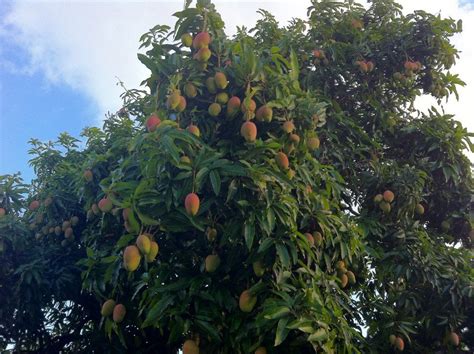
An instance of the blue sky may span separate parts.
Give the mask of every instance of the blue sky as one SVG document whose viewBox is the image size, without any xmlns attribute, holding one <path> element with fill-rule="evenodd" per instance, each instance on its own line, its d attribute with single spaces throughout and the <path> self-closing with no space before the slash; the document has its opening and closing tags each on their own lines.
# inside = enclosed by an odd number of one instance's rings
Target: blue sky
<svg viewBox="0 0 474 354">
<path fill-rule="evenodd" d="M 28 140 L 33 137 L 42 140 L 55 140 L 59 133 L 66 131 L 77 137 L 85 126 L 101 125 L 101 120 L 107 111 L 115 112 L 120 106 L 120 88 L 116 85 L 118 77 L 130 88 L 138 87 L 139 82 L 149 74 L 136 58 L 139 36 L 157 23 L 171 25 L 174 21 L 171 14 L 182 9 L 183 0 L 168 1 L 106 0 L 99 1 L 91 0 L 52 0 L 45 2 L 26 0 L 0 1 L 0 174 L 21 172 L 27 182 L 34 176 L 28 164 Z M 471 101 L 474 96 L 474 48 L 471 44 L 474 32 L 474 0 L 417 0 L 399 0 L 408 11 L 420 9 L 456 18 L 462 18 L 464 23 L 464 33 L 454 39 L 456 46 L 463 51 L 462 58 L 455 69 L 468 84 L 468 88 L 461 90 L 461 102 L 451 101 L 446 108 L 474 132 L 474 120 L 471 116 Z M 291 8 L 286 0 L 241 1 L 215 0 L 216 5 L 227 25 L 227 32 L 234 33 L 237 25 L 253 26 L 257 18 L 256 9 L 263 8 L 270 10 L 280 22 L 284 23 L 292 17 L 304 17 L 310 0 L 293 0 Z M 433 101 L 423 100 L 419 103 L 428 107 Z"/>
<path fill-rule="evenodd" d="M 66 85 L 55 84 L 47 82 L 42 74 L 38 72 L 31 75 L 18 73 L 12 73 L 1 71 L 0 84 L 0 174 L 9 173 L 21 171 L 27 181 L 33 177 L 32 171 L 29 167 L 27 162 L 29 158 L 27 152 L 29 148 L 28 140 L 34 137 L 43 141 L 54 140 L 62 132 L 66 131 L 74 136 L 78 136 L 84 126 L 96 124 L 95 117 L 99 114 L 99 110 L 93 102 L 80 92 Z M 7 48 L 7 53 L 11 59 L 19 62 L 26 61 L 26 53 L 19 48 Z"/>
</svg>

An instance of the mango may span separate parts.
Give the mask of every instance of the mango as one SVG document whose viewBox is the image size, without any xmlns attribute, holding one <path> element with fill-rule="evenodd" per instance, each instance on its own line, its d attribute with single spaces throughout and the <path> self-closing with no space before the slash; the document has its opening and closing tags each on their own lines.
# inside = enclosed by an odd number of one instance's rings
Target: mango
<svg viewBox="0 0 474 354">
<path fill-rule="evenodd" d="M 141 258 L 139 248 L 134 245 L 130 245 L 125 248 L 123 255 L 123 263 L 126 270 L 132 272 L 136 270 L 140 264 Z"/>
</svg>

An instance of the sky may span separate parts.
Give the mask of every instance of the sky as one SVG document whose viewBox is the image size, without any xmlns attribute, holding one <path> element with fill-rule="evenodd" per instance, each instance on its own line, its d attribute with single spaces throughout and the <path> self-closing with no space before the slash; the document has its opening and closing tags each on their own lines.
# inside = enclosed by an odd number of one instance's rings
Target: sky
<svg viewBox="0 0 474 354">
<path fill-rule="evenodd" d="M 85 126 L 100 126 L 106 112 L 116 112 L 120 108 L 122 88 L 117 85 L 119 78 L 129 88 L 138 88 L 141 81 L 149 75 L 148 71 L 137 59 L 139 36 L 158 23 L 171 25 L 174 21 L 172 14 L 182 9 L 184 0 L 167 1 L 101 0 L 36 1 L 32 0 L 0 0 L 0 175 L 20 171 L 27 182 L 34 176 L 28 164 L 28 140 L 35 137 L 43 141 L 54 140 L 62 132 L 66 131 L 77 137 Z M 471 102 L 474 96 L 474 47 L 471 43 L 474 36 L 474 0 L 399 0 L 407 12 L 420 9 L 447 17 L 463 20 L 464 32 L 454 38 L 454 43 L 461 52 L 461 57 L 453 71 L 459 73 L 468 86 L 460 90 L 461 99 L 457 102 L 454 97 L 445 105 L 447 113 L 453 113 L 470 131 L 474 131 L 474 120 L 471 116 Z M 261 8 L 271 11 L 282 24 L 294 17 L 305 17 L 309 0 L 246 1 L 239 0 L 214 0 L 225 22 L 227 34 L 233 34 L 237 25 L 251 27 L 258 18 L 256 11 Z M 424 100 L 419 104 L 428 108 L 434 101 Z"/>
</svg>

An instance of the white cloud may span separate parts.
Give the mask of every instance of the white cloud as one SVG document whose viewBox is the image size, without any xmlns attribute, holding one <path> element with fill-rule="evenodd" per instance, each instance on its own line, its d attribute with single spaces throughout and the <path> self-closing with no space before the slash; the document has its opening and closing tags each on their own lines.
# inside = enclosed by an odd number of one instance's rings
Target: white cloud
<svg viewBox="0 0 474 354">
<path fill-rule="evenodd" d="M 89 96 L 97 105 L 102 117 L 105 112 L 116 110 L 120 104 L 119 96 L 123 89 L 116 86 L 117 77 L 124 81 L 127 87 L 138 87 L 139 83 L 149 72 L 136 58 L 139 36 L 157 23 L 172 25 L 174 20 L 171 14 L 182 9 L 184 0 L 170 1 L 155 1 L 151 2 L 107 0 L 98 2 L 93 0 L 50 2 L 20 1 L 14 2 L 11 9 L 0 26 L 0 38 L 7 36 L 14 40 L 30 54 L 31 61 L 26 72 L 38 71 L 43 73 L 48 81 L 59 85 L 66 84 Z M 453 71 L 459 73 L 468 84 L 466 88 L 460 90 L 461 98 L 458 103 L 453 97 L 447 105 L 447 111 L 455 114 L 470 131 L 474 131 L 474 120 L 470 116 L 470 100 L 474 95 L 474 49 L 471 43 L 474 36 L 474 6 L 467 4 L 462 4 L 457 0 L 400 0 L 406 11 L 421 9 L 463 20 L 464 28 L 463 34 L 456 36 L 454 42 L 463 55 Z M 309 1 L 305 0 L 293 0 L 290 7 L 288 1 L 221 1 L 214 1 L 225 21 L 228 33 L 234 33 L 237 25 L 252 26 L 258 17 L 256 10 L 261 7 L 270 10 L 282 24 L 294 17 L 305 17 Z M 26 70 L 8 62 L 3 64 L 4 69 Z"/>
</svg>

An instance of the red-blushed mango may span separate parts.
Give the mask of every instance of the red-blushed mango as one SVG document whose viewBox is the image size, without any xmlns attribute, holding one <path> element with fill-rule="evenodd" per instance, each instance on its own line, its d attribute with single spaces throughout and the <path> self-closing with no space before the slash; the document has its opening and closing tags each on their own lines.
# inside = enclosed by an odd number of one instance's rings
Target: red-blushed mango
<svg viewBox="0 0 474 354">
<path fill-rule="evenodd" d="M 187 195 L 185 199 L 185 209 L 188 215 L 193 216 L 194 216 L 198 213 L 200 205 L 200 200 L 197 194 L 193 192 Z"/>
<path fill-rule="evenodd" d="M 256 350 L 254 354 L 267 354 L 267 351 L 265 347 L 261 346 L 260 348 L 259 346 Z"/>
<path fill-rule="evenodd" d="M 421 215 L 423 215 L 425 211 L 423 205 L 419 203 L 418 203 L 415 208 L 415 210 L 416 214 Z"/>
<path fill-rule="evenodd" d="M 383 198 L 386 202 L 390 203 L 394 201 L 395 196 L 393 192 L 389 190 L 385 190 L 383 194 Z"/>
<path fill-rule="evenodd" d="M 252 266 L 254 272 L 257 277 L 261 277 L 263 276 L 265 272 L 265 268 L 263 262 L 260 260 L 253 262 Z"/>
<path fill-rule="evenodd" d="M 251 294 L 249 290 L 244 290 L 241 294 L 239 298 L 239 307 L 242 311 L 247 313 L 251 312 L 256 304 L 257 300 L 257 297 Z"/>
<path fill-rule="evenodd" d="M 196 86 L 189 82 L 187 83 L 186 83 L 184 87 L 184 91 L 185 95 L 189 98 L 193 98 L 197 96 L 197 91 Z"/>
<path fill-rule="evenodd" d="M 88 170 L 85 170 L 83 174 L 83 178 L 88 182 L 91 182 L 93 179 L 93 173 L 90 169 L 86 169 Z"/>
<path fill-rule="evenodd" d="M 209 242 L 212 242 L 216 240 L 217 236 L 217 230 L 215 228 L 209 227 L 208 227 L 206 231 L 206 236 Z"/>
<path fill-rule="evenodd" d="M 366 63 L 367 67 L 367 71 L 370 72 L 374 70 L 375 66 L 375 65 L 373 61 L 367 61 Z"/>
<path fill-rule="evenodd" d="M 212 273 L 216 271 L 219 266 L 221 262 L 221 260 L 219 256 L 217 255 L 208 255 L 205 260 L 205 268 L 207 272 Z"/>
<path fill-rule="evenodd" d="M 151 114 L 147 119 L 145 124 L 148 132 L 154 132 L 161 123 L 161 121 L 159 117 L 155 114 Z"/>
<path fill-rule="evenodd" d="M 105 197 L 98 202 L 98 206 L 101 211 L 105 213 L 111 211 L 113 207 L 113 204 L 111 200 L 107 197 Z"/>
<path fill-rule="evenodd" d="M 116 302 L 112 299 L 107 299 L 103 304 L 101 310 L 101 314 L 103 317 L 107 317 L 111 315 L 112 315 Z"/>
<path fill-rule="evenodd" d="M 6 211 L 2 206 L 0 209 L 0 217 L 1 217 L 5 216 L 6 212 Z"/>
<path fill-rule="evenodd" d="M 320 141 L 319 138 L 315 137 L 309 137 L 307 141 L 307 145 L 308 149 L 312 151 L 318 149 L 320 145 Z"/>
<path fill-rule="evenodd" d="M 228 116 L 232 116 L 236 114 L 239 110 L 241 105 L 241 101 L 239 97 L 235 96 L 232 96 L 227 103 L 227 114 Z"/>
<path fill-rule="evenodd" d="M 200 49 L 195 53 L 194 58 L 194 59 L 201 63 L 203 63 L 207 62 L 210 58 L 212 54 L 209 48 L 205 47 Z"/>
<path fill-rule="evenodd" d="M 224 89 L 228 86 L 228 82 L 227 78 L 225 74 L 221 72 L 217 72 L 214 77 L 215 83 L 218 89 Z"/>
<path fill-rule="evenodd" d="M 339 275 L 339 278 L 341 282 L 341 287 L 344 288 L 347 286 L 349 280 L 347 275 L 346 274 L 343 274 Z"/>
<path fill-rule="evenodd" d="M 123 321 L 126 314 L 126 307 L 122 304 L 116 304 L 113 310 L 113 321 L 116 323 L 120 323 Z"/>
<path fill-rule="evenodd" d="M 293 132 L 295 130 L 295 126 L 293 122 L 291 121 L 285 121 L 282 126 L 283 131 L 288 134 Z"/>
<path fill-rule="evenodd" d="M 226 104 L 229 100 L 229 97 L 227 93 L 225 92 L 221 92 L 217 94 L 216 99 L 217 102 L 222 105 Z"/>
<path fill-rule="evenodd" d="M 313 231 L 313 236 L 315 243 L 316 246 L 318 247 L 322 245 L 323 243 L 323 237 L 321 233 L 317 231 L 315 231 L 314 233 Z"/>
<path fill-rule="evenodd" d="M 289 167 L 289 162 L 288 158 L 286 154 L 282 152 L 278 152 L 275 157 L 275 160 L 278 166 L 283 170 L 287 170 Z"/>
<path fill-rule="evenodd" d="M 248 142 L 253 142 L 256 140 L 257 134 L 257 128 L 255 124 L 253 122 L 247 121 L 242 124 L 240 132 L 242 137 Z"/>
<path fill-rule="evenodd" d="M 347 271 L 346 274 L 348 278 L 350 284 L 354 284 L 356 283 L 356 279 L 355 274 L 351 271 Z"/>
<path fill-rule="evenodd" d="M 390 213 L 391 209 L 391 207 L 390 203 L 384 200 L 381 202 L 380 202 L 379 206 L 381 210 L 385 213 Z"/>
<path fill-rule="evenodd" d="M 192 41 L 192 45 L 194 49 L 199 49 L 208 47 L 211 41 L 211 37 L 209 33 L 207 32 L 201 32 L 197 34 L 196 35 Z"/>
<path fill-rule="evenodd" d="M 29 205 L 29 209 L 30 211 L 34 211 L 38 209 L 40 205 L 40 202 L 37 200 L 33 200 Z"/>
<path fill-rule="evenodd" d="M 186 109 L 187 103 L 185 97 L 181 96 L 180 95 L 178 106 L 177 104 L 176 111 L 178 112 L 182 112 Z"/>
<path fill-rule="evenodd" d="M 256 102 L 252 99 L 248 100 L 244 100 L 241 104 L 241 110 L 243 113 L 250 112 L 255 112 L 256 108 Z"/>
<path fill-rule="evenodd" d="M 314 49 L 312 52 L 313 56 L 318 59 L 323 59 L 325 58 L 325 54 L 323 50 L 318 49 Z"/>
<path fill-rule="evenodd" d="M 167 106 L 169 109 L 173 109 L 173 110 L 177 108 L 180 102 L 180 98 L 181 96 L 179 91 L 177 90 L 175 90 L 168 96 L 167 101 Z"/>
<path fill-rule="evenodd" d="M 197 344 L 194 340 L 189 339 L 184 342 L 182 350 L 183 354 L 199 354 L 199 348 Z"/>
<path fill-rule="evenodd" d="M 292 133 L 294 134 L 290 134 L 290 141 L 295 144 L 299 144 L 300 140 L 300 139 L 299 135 Z"/>
<path fill-rule="evenodd" d="M 198 137 L 200 137 L 200 132 L 199 128 L 195 125 L 191 124 L 192 125 L 189 125 L 186 129 L 188 132 Z"/>
<path fill-rule="evenodd" d="M 395 341 L 394 345 L 397 350 L 402 351 L 404 350 L 404 346 L 405 346 L 403 339 L 401 337 L 397 337 L 395 340 Z"/>
<path fill-rule="evenodd" d="M 305 233 L 304 235 L 306 238 L 311 247 L 313 247 L 315 243 L 315 241 L 313 235 L 310 233 Z"/>
<path fill-rule="evenodd" d="M 219 103 L 213 102 L 208 108 L 208 112 L 211 116 L 216 117 L 220 114 L 222 108 L 221 107 Z"/>
<path fill-rule="evenodd" d="M 158 254 L 159 250 L 159 246 L 156 241 L 151 241 L 150 244 L 150 250 L 148 254 L 146 254 L 145 258 L 147 262 L 148 263 L 149 263 L 153 262 Z"/>
<path fill-rule="evenodd" d="M 146 255 L 147 254 L 150 252 L 151 243 L 149 237 L 143 234 L 142 234 L 138 236 L 136 240 L 136 245 L 141 252 Z"/>
<path fill-rule="evenodd" d="M 187 33 L 184 33 L 181 37 L 181 43 L 186 47 L 191 47 L 193 42 L 193 38 L 192 38 L 191 34 Z"/>
<path fill-rule="evenodd" d="M 136 270 L 140 264 L 141 258 L 140 252 L 138 248 L 134 245 L 130 245 L 125 248 L 123 255 L 123 263 L 126 270 L 132 272 Z"/>
<path fill-rule="evenodd" d="M 260 121 L 270 122 L 271 121 L 273 116 L 273 112 L 272 108 L 266 105 L 262 105 L 264 106 L 259 107 L 257 111 L 256 112 L 256 119 Z"/>
<path fill-rule="evenodd" d="M 458 335 L 454 332 L 449 332 L 447 335 L 447 341 L 450 345 L 455 346 L 459 346 L 460 340 Z"/>
</svg>

